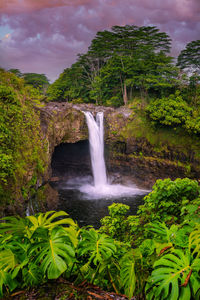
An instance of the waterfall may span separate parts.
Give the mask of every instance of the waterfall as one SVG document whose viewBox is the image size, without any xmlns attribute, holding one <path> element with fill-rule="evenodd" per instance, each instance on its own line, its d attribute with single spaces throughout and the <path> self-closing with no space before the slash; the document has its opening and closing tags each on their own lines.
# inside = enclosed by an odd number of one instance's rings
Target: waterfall
<svg viewBox="0 0 200 300">
<path fill-rule="evenodd" d="M 90 155 L 94 182 L 94 186 L 90 183 L 85 183 L 79 187 L 79 190 L 86 195 L 88 199 L 97 199 L 106 198 L 107 199 L 117 197 L 117 198 L 122 197 L 129 197 L 135 195 L 144 194 L 145 190 L 140 190 L 133 184 L 127 186 L 119 184 L 110 184 L 107 179 L 105 162 L 104 157 L 104 135 L 103 112 L 98 112 L 96 116 L 96 121 L 93 116 L 91 112 L 84 112 L 86 118 L 89 134 Z"/>
<path fill-rule="evenodd" d="M 99 187 L 107 185 L 107 179 L 105 162 L 104 157 L 104 135 L 103 112 L 98 112 L 96 116 L 96 122 L 91 112 L 84 112 L 86 119 L 88 127 L 89 135 L 90 155 L 93 175 L 94 181 L 94 186 L 98 188 Z"/>
</svg>

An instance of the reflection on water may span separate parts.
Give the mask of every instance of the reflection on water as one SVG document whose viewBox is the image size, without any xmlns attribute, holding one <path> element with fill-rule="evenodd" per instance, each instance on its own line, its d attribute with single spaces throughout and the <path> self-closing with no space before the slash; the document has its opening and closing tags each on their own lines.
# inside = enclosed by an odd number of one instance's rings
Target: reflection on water
<svg viewBox="0 0 200 300">
<path fill-rule="evenodd" d="M 92 184 L 88 184 L 92 181 L 92 177 L 88 176 L 79 178 L 81 177 L 72 178 L 65 182 L 64 181 L 55 183 L 52 183 L 53 187 L 58 191 L 59 195 L 59 204 L 57 209 L 66 211 L 70 217 L 77 221 L 80 226 L 92 225 L 97 229 L 100 225 L 100 221 L 104 216 L 108 215 L 108 206 L 114 203 L 122 203 L 130 206 L 130 214 L 136 214 L 137 207 L 143 203 L 142 200 L 147 191 L 141 190 L 134 186 L 128 187 L 117 184 L 115 185 L 111 185 L 110 187 L 114 188 L 114 194 L 105 193 L 104 197 L 97 194 L 95 195 L 91 189 L 89 194 L 87 188 L 89 185 L 92 189 Z M 119 193 L 121 189 L 121 196 L 118 196 L 117 192 Z"/>
</svg>

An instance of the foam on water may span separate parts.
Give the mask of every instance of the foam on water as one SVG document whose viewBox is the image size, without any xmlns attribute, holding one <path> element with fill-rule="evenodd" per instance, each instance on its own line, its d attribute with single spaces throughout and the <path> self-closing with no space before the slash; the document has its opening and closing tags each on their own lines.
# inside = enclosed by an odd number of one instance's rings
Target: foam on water
<svg viewBox="0 0 200 300">
<path fill-rule="evenodd" d="M 103 112 L 98 112 L 96 116 L 96 121 L 91 112 L 84 112 L 86 119 L 88 127 L 89 135 L 90 155 L 92 168 L 93 179 L 90 177 L 74 178 L 66 182 L 65 189 L 77 189 L 84 194 L 84 198 L 91 199 L 97 199 L 106 198 L 108 199 L 118 197 L 118 198 L 125 197 L 130 197 L 136 195 L 141 195 L 146 193 L 149 191 L 139 189 L 136 185 L 132 184 L 130 185 L 114 184 L 110 184 L 106 172 L 106 167 L 104 157 L 104 133 L 103 116 Z"/>
<path fill-rule="evenodd" d="M 102 199 L 102 198 L 106 199 L 127 197 L 131 197 L 137 195 L 143 195 L 150 191 L 147 190 L 139 189 L 136 185 L 132 184 L 127 185 L 117 184 L 108 184 L 95 186 L 91 184 L 92 180 L 92 176 L 86 176 L 82 177 L 76 177 L 72 178 L 65 182 L 65 184 L 62 183 L 62 189 L 69 190 L 78 190 L 83 194 L 81 198 L 94 200 L 95 199 Z"/>
<path fill-rule="evenodd" d="M 112 198 L 119 197 L 117 198 L 126 197 L 130 197 L 134 195 L 141 195 L 147 192 L 148 191 L 139 189 L 135 186 L 132 187 L 126 186 L 119 184 L 111 184 L 113 185 L 108 184 L 104 185 L 94 186 L 90 184 L 84 184 L 86 185 L 82 185 L 79 189 L 82 193 L 84 193 L 87 198 L 90 199 L 95 199 L 108 198 L 106 199 Z"/>
</svg>

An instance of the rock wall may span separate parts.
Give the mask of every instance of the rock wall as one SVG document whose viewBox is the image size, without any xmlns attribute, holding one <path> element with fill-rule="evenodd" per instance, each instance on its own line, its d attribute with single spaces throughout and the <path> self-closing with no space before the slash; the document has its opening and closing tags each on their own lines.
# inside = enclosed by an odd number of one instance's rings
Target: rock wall
<svg viewBox="0 0 200 300">
<path fill-rule="evenodd" d="M 187 177 L 196 179 L 200 178 L 200 142 L 196 137 L 191 137 L 180 131 L 176 132 L 164 129 L 159 129 L 151 128 L 145 117 L 131 109 L 122 107 L 118 109 L 97 106 L 90 104 L 85 104 L 59 103 L 49 103 L 41 108 L 36 108 L 40 115 L 41 139 L 43 146 L 41 150 L 41 156 L 45 166 L 40 173 L 37 173 L 38 179 L 27 175 L 23 183 L 23 187 L 19 186 L 19 196 L 13 204 L 8 207 L 3 207 L 1 214 L 23 214 L 28 203 L 28 198 L 36 198 L 41 202 L 39 210 L 51 209 L 51 203 L 56 200 L 56 195 L 48 192 L 50 188 L 46 185 L 51 178 L 51 165 L 52 155 L 56 146 L 62 143 L 75 143 L 79 141 L 88 139 L 88 131 L 83 110 L 92 111 L 95 115 L 98 111 L 104 111 L 105 121 L 105 140 L 106 148 L 105 155 L 107 168 L 109 172 L 118 172 L 122 175 L 130 175 L 138 185 L 142 187 L 151 188 L 157 179 L 171 178 L 171 179 Z M 30 166 L 30 174 L 34 174 L 34 168 Z M 23 196 L 22 190 L 26 191 L 26 197 Z"/>
<path fill-rule="evenodd" d="M 74 105 L 71 103 L 49 103 L 41 111 L 41 126 L 43 133 L 49 144 L 48 154 L 49 160 L 49 164 L 48 173 L 46 177 L 50 179 L 50 167 L 52 154 L 55 147 L 61 143 L 74 143 L 88 138 L 88 132 L 85 117 L 82 111 L 87 110 L 95 114 L 99 111 L 104 111 L 105 121 L 105 142 L 107 146 L 106 157 L 106 163 L 109 171 L 116 171 L 122 174 L 130 174 L 140 186 L 151 188 L 157 179 L 184 177 L 196 178 L 200 178 L 200 144 L 198 140 L 192 139 L 180 133 L 157 131 L 149 127 L 142 118 L 138 117 L 131 109 L 123 107 L 117 109 L 97 106 L 90 104 L 80 104 Z"/>
<path fill-rule="evenodd" d="M 109 169 L 118 171 L 122 174 L 130 174 L 138 185 L 144 187 L 151 188 L 157 179 L 171 178 L 171 179 L 188 177 L 194 179 L 198 179 L 200 176 L 200 142 L 197 138 L 189 136 L 184 132 L 179 130 L 176 132 L 171 129 L 163 128 L 152 128 L 145 116 L 128 109 L 122 108 L 106 115 L 106 123 L 106 142 L 108 146 L 107 157 L 107 164 Z"/>
</svg>

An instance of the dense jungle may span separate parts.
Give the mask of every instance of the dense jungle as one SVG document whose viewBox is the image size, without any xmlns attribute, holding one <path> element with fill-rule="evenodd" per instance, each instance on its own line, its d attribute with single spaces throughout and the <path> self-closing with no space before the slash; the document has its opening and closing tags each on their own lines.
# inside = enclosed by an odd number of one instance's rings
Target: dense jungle
<svg viewBox="0 0 200 300">
<path fill-rule="evenodd" d="M 70 68 L 66 68 L 54 82 L 50 83 L 45 74 L 23 73 L 19 69 L 0 70 L 0 203 L 1 207 L 0 238 L 0 298 L 5 299 L 58 299 L 147 299 L 195 300 L 200 299 L 200 185 L 200 40 L 189 42 L 176 58 L 170 55 L 171 37 L 154 26 L 126 26 L 113 26 L 110 30 L 98 31 L 86 53 L 77 55 L 77 60 Z M 54 193 L 49 185 L 52 177 L 51 162 L 55 147 L 63 143 L 73 143 L 88 139 L 88 133 L 82 112 L 85 108 L 93 112 L 105 110 L 105 141 L 108 149 L 106 158 L 109 170 L 115 168 L 120 172 L 122 178 L 128 175 L 138 181 L 139 186 L 149 189 L 134 215 L 129 213 L 130 205 L 115 202 L 109 205 L 107 214 L 100 221 L 100 226 L 95 228 L 89 224 L 82 226 L 65 211 L 56 209 L 53 201 Z M 31 199 L 37 199 L 37 204 L 33 209 L 34 214 L 26 212 Z"/>
</svg>

